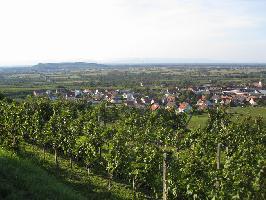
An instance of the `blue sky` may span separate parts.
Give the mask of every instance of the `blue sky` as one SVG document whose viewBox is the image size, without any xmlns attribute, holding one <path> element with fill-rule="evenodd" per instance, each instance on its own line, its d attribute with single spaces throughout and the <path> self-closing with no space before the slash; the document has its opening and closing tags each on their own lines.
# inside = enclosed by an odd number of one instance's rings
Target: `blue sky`
<svg viewBox="0 0 266 200">
<path fill-rule="evenodd" d="M 266 0 L 133 0 L 28 0 L 0 0 L 0 65 L 25 64 L 33 64 L 39 62 L 84 61 L 100 61 L 105 62 L 138 58 L 138 59 L 179 58 L 189 60 L 204 59 L 233 62 L 266 62 Z"/>
</svg>

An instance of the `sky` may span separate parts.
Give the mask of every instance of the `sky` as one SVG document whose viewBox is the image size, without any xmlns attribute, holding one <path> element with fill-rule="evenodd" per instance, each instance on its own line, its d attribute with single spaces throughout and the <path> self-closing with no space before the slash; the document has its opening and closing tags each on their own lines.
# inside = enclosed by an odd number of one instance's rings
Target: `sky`
<svg viewBox="0 0 266 200">
<path fill-rule="evenodd" d="M 176 60 L 181 59 L 190 61 L 203 60 L 233 62 L 266 62 L 266 0 L 22 0 L 0 0 L 0 65 L 20 65 L 33 64 L 41 62 L 85 61 L 112 62 L 139 59 Z"/>
</svg>

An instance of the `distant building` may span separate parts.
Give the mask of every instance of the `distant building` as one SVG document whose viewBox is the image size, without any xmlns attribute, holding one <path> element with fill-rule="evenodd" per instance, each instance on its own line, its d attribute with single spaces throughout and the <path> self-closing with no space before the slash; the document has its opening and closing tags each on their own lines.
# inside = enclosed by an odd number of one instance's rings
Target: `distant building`
<svg viewBox="0 0 266 200">
<path fill-rule="evenodd" d="M 121 104 L 122 102 L 122 101 L 121 97 L 117 96 L 113 96 L 110 102 L 114 104 Z"/>
<path fill-rule="evenodd" d="M 199 110 L 203 110 L 213 107 L 213 105 L 210 101 L 205 99 L 204 97 L 203 99 L 199 99 L 197 102 L 197 104 L 196 104 Z"/>
<path fill-rule="evenodd" d="M 255 103 L 255 98 L 254 97 L 250 97 L 248 98 L 249 100 L 250 105 L 255 106 L 257 106 L 258 105 L 256 101 Z"/>
<path fill-rule="evenodd" d="M 74 100 L 75 98 L 75 92 L 74 91 L 70 91 L 66 93 L 65 98 L 68 100 Z"/>
<path fill-rule="evenodd" d="M 83 93 L 82 92 L 81 90 L 75 90 L 75 97 L 77 98 L 81 97 Z"/>
<path fill-rule="evenodd" d="M 63 94 L 67 92 L 68 91 L 64 88 L 57 88 L 55 93 L 58 94 Z"/>
<path fill-rule="evenodd" d="M 169 97 L 168 95 L 166 99 L 168 103 L 171 102 L 175 102 L 176 101 L 176 97 L 172 95 L 169 95 Z"/>
<path fill-rule="evenodd" d="M 192 108 L 188 103 L 184 102 L 182 103 L 180 103 L 178 109 L 178 111 L 179 113 L 184 112 L 188 112 L 192 110 Z"/>
<path fill-rule="evenodd" d="M 47 95 L 47 91 L 45 90 L 35 90 L 34 92 L 33 90 L 33 95 L 36 96 L 42 96 Z"/>
<path fill-rule="evenodd" d="M 84 89 L 83 92 L 85 94 L 93 94 L 93 91 L 89 89 Z"/>
<path fill-rule="evenodd" d="M 142 97 L 141 100 L 143 104 L 150 104 L 151 102 L 151 101 L 147 95 L 146 97 Z"/>
<path fill-rule="evenodd" d="M 152 104 L 150 108 L 152 112 L 153 111 L 158 110 L 160 107 L 161 106 L 157 103 L 153 103 L 155 104 Z"/>
<path fill-rule="evenodd" d="M 261 81 L 258 82 L 252 84 L 254 85 L 254 86 L 258 88 L 262 88 L 263 86 Z"/>
<path fill-rule="evenodd" d="M 132 93 L 125 93 L 121 96 L 124 96 L 122 97 L 128 101 L 132 101 L 135 100 L 135 99 Z"/>
</svg>

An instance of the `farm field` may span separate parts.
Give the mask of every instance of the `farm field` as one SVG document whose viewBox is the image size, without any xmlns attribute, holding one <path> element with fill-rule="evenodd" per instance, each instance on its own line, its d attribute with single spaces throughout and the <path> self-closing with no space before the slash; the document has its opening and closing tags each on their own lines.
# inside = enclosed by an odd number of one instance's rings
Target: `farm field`
<svg viewBox="0 0 266 200">
<path fill-rule="evenodd" d="M 266 107 L 233 107 L 227 110 L 232 116 L 232 120 L 235 121 L 239 118 L 240 119 L 244 119 L 244 118 L 249 116 L 254 117 L 262 117 L 266 124 Z M 203 128 L 207 123 L 208 118 L 208 114 L 206 113 L 204 113 L 200 115 L 195 115 L 192 117 L 190 122 L 189 125 L 190 128 Z"/>
<path fill-rule="evenodd" d="M 58 87 L 65 87 L 69 89 L 84 89 L 88 88 L 92 89 L 107 88 L 111 88 L 130 89 L 134 88 L 143 89 L 148 88 L 165 89 L 169 87 L 177 87 L 179 88 L 191 86 L 198 86 L 206 84 L 213 84 L 217 86 L 236 85 L 247 85 L 260 79 L 264 82 L 266 78 L 265 66 L 263 65 L 218 65 L 183 65 L 179 64 L 175 65 L 169 65 L 165 64 L 161 65 L 144 64 L 142 65 L 107 65 L 103 67 L 96 67 L 80 68 L 76 67 L 51 71 L 32 67 L 26 67 L 22 69 L 2 69 L 0 76 L 0 92 L 13 98 L 23 98 L 32 93 L 33 90 L 44 89 L 48 89 L 52 90 Z M 140 88 L 140 83 L 143 83 L 144 88 Z"/>
</svg>

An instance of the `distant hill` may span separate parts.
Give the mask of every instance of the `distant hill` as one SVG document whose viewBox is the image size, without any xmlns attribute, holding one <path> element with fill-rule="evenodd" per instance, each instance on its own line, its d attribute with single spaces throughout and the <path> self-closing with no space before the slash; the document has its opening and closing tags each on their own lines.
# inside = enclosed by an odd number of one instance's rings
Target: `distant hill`
<svg viewBox="0 0 266 200">
<path fill-rule="evenodd" d="M 41 71 L 56 71 L 69 70 L 80 69 L 93 68 L 106 67 L 106 65 L 95 63 L 77 62 L 63 62 L 61 63 L 40 63 L 36 65 L 32 66 L 33 71 L 34 70 Z"/>
</svg>

